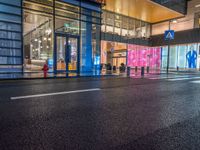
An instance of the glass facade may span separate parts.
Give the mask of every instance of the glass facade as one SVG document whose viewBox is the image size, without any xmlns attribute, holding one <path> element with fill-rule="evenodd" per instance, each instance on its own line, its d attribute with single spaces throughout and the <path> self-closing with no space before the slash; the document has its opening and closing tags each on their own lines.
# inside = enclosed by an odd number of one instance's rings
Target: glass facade
<svg viewBox="0 0 200 150">
<path fill-rule="evenodd" d="M 120 40 L 124 40 L 124 39 L 128 41 L 127 39 L 140 38 L 149 38 L 150 36 L 150 23 L 149 23 L 136 19 L 126 16 L 112 12 L 105 10 L 103 10 L 102 19 L 102 25 L 101 30 L 104 34 L 105 32 L 104 36 L 113 36 L 112 38 L 123 38 Z M 106 37 L 101 37 L 104 38 L 106 39 Z"/>
<path fill-rule="evenodd" d="M 100 45 L 101 11 L 100 4 L 99 6 L 95 6 L 76 0 L 48 0 L 50 1 L 42 0 L 24 0 L 23 3 L 24 8 L 23 13 L 24 19 L 23 17 L 24 33 L 23 32 L 24 40 L 24 72 L 42 72 L 42 69 L 45 63 L 48 63 L 49 69 L 49 73 L 58 73 L 70 75 L 93 75 L 98 73 L 100 62 Z"/>
<path fill-rule="evenodd" d="M 128 45 L 128 66 L 133 67 L 145 67 L 149 66 L 152 69 L 160 69 L 161 61 L 161 48 L 159 47 L 150 47 L 134 45 Z"/>
<path fill-rule="evenodd" d="M 120 72 L 120 68 L 125 67 L 127 64 L 127 43 L 123 43 L 108 41 L 101 41 L 101 73 L 104 74 L 114 74 L 125 73 L 121 71 Z"/>
<path fill-rule="evenodd" d="M 108 41 L 102 41 L 101 61 L 102 69 L 102 74 L 105 74 L 106 71 L 109 74 L 124 73 L 119 69 L 123 67 L 127 67 L 136 68 L 140 69 L 142 67 L 149 67 L 151 72 L 151 73 L 156 72 L 156 73 L 160 72 L 161 64 L 161 48 L 159 47 L 153 47 L 137 45 L 124 43 L 120 43 Z"/>
<path fill-rule="evenodd" d="M 199 70 L 200 64 L 200 52 L 199 54 L 200 46 L 199 48 L 200 44 L 198 43 L 193 43 L 195 44 L 175 45 L 171 46 L 170 49 L 169 64 L 169 68 L 172 70 L 177 70 L 177 68 L 180 70 L 191 70 L 195 71 Z M 161 68 L 165 70 L 167 66 L 167 57 L 168 47 L 166 46 L 167 47 L 162 47 L 162 63 Z"/>
<path fill-rule="evenodd" d="M 23 3 L 24 10 L 23 11 L 23 25 L 24 49 L 24 71 L 27 72 L 42 72 L 43 65 L 47 62 L 49 63 L 53 61 L 53 8 L 53 1 L 25 0 Z M 53 65 L 49 65 L 49 70 L 52 71 L 53 69 Z"/>
<path fill-rule="evenodd" d="M 22 66 L 23 62 L 22 57 L 22 23 L 21 25 L 22 19 L 22 15 L 21 10 L 22 12 L 21 5 L 21 1 L 19 0 L 12 1 L 2 0 L 0 2 L 0 71 L 1 73 L 10 72 L 21 72 L 22 70 Z"/>
</svg>

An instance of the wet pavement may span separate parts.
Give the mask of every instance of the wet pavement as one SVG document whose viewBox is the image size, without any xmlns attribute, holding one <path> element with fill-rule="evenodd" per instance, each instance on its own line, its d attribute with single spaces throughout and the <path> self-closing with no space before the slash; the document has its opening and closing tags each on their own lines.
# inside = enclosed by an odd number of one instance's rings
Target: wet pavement
<svg viewBox="0 0 200 150">
<path fill-rule="evenodd" d="M 200 146 L 200 84 L 198 76 L 179 76 L 175 75 L 165 76 L 157 76 L 142 78 L 114 78 L 110 77 L 98 78 L 52 79 L 42 80 L 28 80 L 6 81 L 0 81 L 0 150 L 6 150 L 83 150 L 157 150 L 198 150 Z M 79 92 L 84 89 L 89 91 Z M 28 98 L 24 96 L 33 96 Z"/>
</svg>

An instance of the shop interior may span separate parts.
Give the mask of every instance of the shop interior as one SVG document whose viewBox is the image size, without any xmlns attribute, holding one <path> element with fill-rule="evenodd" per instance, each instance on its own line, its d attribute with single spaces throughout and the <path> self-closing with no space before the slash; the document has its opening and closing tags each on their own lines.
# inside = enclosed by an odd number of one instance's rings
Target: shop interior
<svg viewBox="0 0 200 150">
<path fill-rule="evenodd" d="M 101 73 L 104 74 L 117 74 L 124 73 L 125 71 L 126 66 L 127 62 L 127 44 L 114 42 L 104 41 L 102 41 L 101 44 Z"/>
<path fill-rule="evenodd" d="M 24 11 L 24 71 L 29 72 L 33 71 L 37 72 L 38 71 L 42 71 L 42 68 L 45 63 L 48 63 L 49 66 L 52 71 L 53 67 L 53 43 L 52 36 L 53 38 L 52 29 L 52 17 L 41 13 L 30 11 Z"/>
<path fill-rule="evenodd" d="M 35 11 L 24 9 L 24 13 L 23 24 L 24 29 L 23 33 L 24 39 L 24 72 L 38 72 L 42 71 L 43 66 L 46 62 L 49 67 L 49 71 L 53 71 L 53 65 L 54 59 L 53 57 L 54 47 L 55 49 L 53 39 L 54 35 L 53 26 L 53 16 L 47 13 L 43 13 L 39 11 Z M 66 71 L 66 66 L 69 66 L 68 70 L 76 70 L 77 62 L 78 41 L 74 38 L 68 38 L 64 36 L 56 36 L 57 54 L 57 70 L 62 71 Z M 79 22 L 76 20 L 66 18 L 61 16 L 67 16 L 69 12 L 67 11 L 61 10 L 57 8 L 56 10 L 55 25 L 55 32 L 60 34 L 66 33 L 70 35 L 79 35 Z M 24 4 L 27 8 L 28 6 L 32 8 L 41 10 L 43 8 L 47 10 L 52 11 L 52 8 L 47 6 L 45 7 L 42 5 L 33 5 L 33 3 L 25 2 Z M 62 7 L 63 10 L 70 7 L 66 4 L 60 4 L 60 2 L 56 2 L 56 7 Z M 77 18 L 78 13 L 69 13 Z M 67 56 L 65 55 L 69 55 L 68 61 L 66 63 Z"/>
</svg>

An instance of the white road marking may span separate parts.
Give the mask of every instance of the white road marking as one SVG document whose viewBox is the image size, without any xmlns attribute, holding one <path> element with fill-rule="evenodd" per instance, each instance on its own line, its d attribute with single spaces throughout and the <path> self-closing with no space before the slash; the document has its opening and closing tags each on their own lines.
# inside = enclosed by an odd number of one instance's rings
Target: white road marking
<svg viewBox="0 0 200 150">
<path fill-rule="evenodd" d="M 13 97 L 9 98 L 12 100 L 25 99 L 31 98 L 42 97 L 48 96 L 61 95 L 67 94 L 78 93 L 89 92 L 94 91 L 98 91 L 102 89 L 99 88 L 95 88 L 91 89 L 85 89 L 81 90 L 69 91 L 59 92 L 51 93 L 39 94 L 31 95 L 23 96 Z"/>
<path fill-rule="evenodd" d="M 185 80 L 196 79 L 200 79 L 200 77 L 190 77 L 186 78 L 182 78 L 172 79 L 168 79 L 168 81 L 178 81 Z"/>
<path fill-rule="evenodd" d="M 199 85 L 200 81 L 200 80 L 196 80 L 198 81 L 189 81 L 192 83 L 198 83 Z"/>
<path fill-rule="evenodd" d="M 158 79 L 156 80 L 163 79 L 168 79 L 170 77 L 153 77 L 148 79 L 155 80 Z"/>
</svg>

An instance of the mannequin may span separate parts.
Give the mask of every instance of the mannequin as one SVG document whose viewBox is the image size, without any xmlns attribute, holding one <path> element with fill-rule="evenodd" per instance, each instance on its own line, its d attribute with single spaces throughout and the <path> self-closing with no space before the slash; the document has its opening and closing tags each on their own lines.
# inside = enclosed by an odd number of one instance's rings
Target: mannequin
<svg viewBox="0 0 200 150">
<path fill-rule="evenodd" d="M 190 47 L 190 51 L 188 51 L 188 53 L 186 55 L 187 62 L 188 64 L 188 68 L 196 68 L 197 53 L 194 49 L 194 47 L 192 46 Z"/>
</svg>

